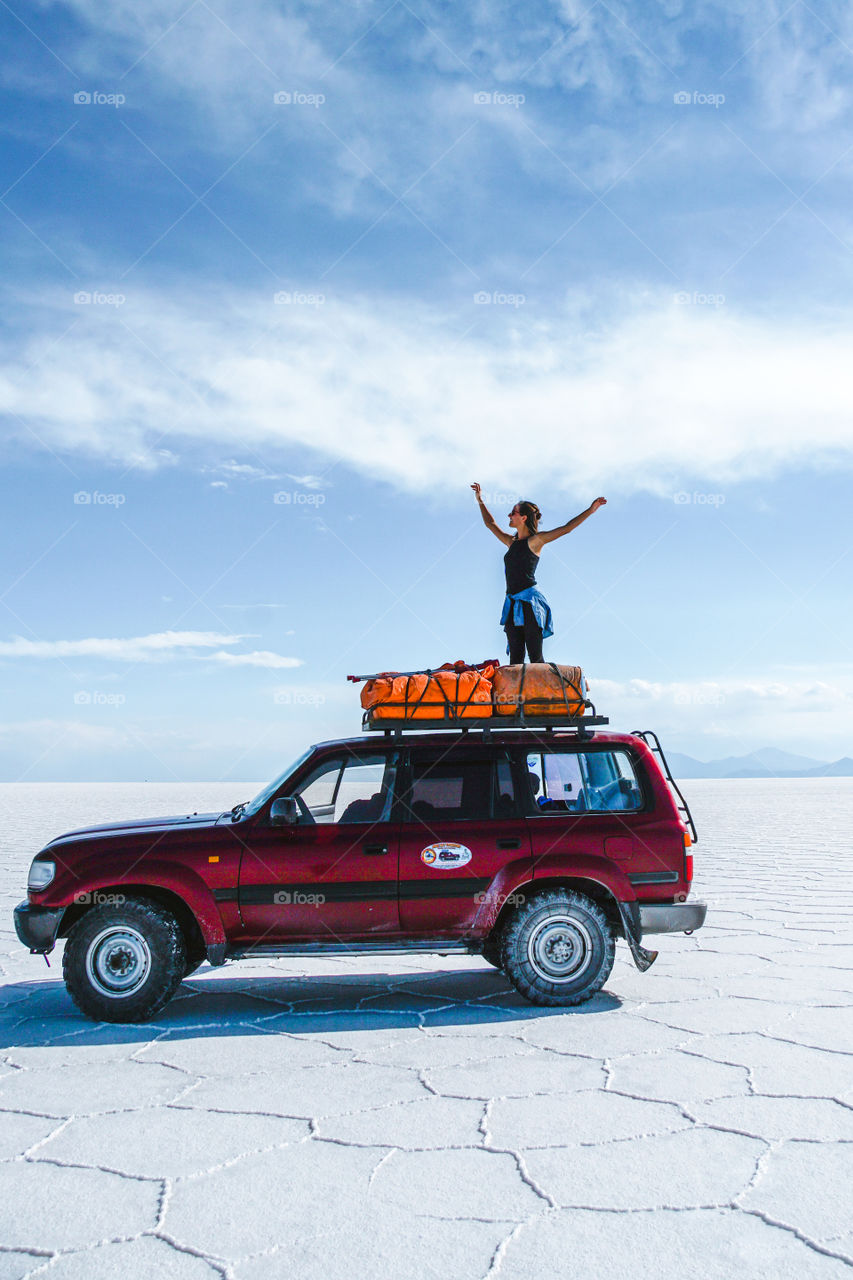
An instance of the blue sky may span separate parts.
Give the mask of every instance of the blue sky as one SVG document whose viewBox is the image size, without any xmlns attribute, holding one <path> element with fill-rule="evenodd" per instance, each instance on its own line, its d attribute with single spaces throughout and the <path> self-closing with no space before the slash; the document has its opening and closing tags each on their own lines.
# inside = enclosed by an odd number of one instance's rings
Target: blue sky
<svg viewBox="0 0 853 1280">
<path fill-rule="evenodd" d="M 853 15 L 844 4 L 379 4 L 73 3 L 2 7 L 3 343 L 0 374 L 4 487 L 0 641 L 0 778 L 264 780 L 308 742 L 354 731 L 361 709 L 345 674 L 503 656 L 501 547 L 482 526 L 468 485 L 477 479 L 501 524 L 517 497 L 534 498 L 551 527 L 603 494 L 609 504 L 572 536 L 544 548 L 538 579 L 556 617 L 545 658 L 584 666 L 599 704 L 620 728 L 655 727 L 669 746 L 707 759 L 771 744 L 828 759 L 853 752 L 851 617 L 851 220 Z"/>
</svg>

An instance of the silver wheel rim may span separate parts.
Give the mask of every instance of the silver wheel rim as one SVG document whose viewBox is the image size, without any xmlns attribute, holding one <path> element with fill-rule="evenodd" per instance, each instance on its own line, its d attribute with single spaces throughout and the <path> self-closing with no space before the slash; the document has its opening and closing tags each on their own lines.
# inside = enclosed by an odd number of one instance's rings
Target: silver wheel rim
<svg viewBox="0 0 853 1280">
<path fill-rule="evenodd" d="M 93 940 L 88 949 L 86 957 L 86 973 L 93 987 L 102 994 L 112 998 L 124 998 L 136 992 L 146 982 L 151 966 L 151 952 L 145 937 L 135 928 L 125 925 L 115 925 L 102 930 Z"/>
<path fill-rule="evenodd" d="M 581 921 L 568 915 L 550 916 L 535 927 L 530 936 L 527 949 L 529 962 L 537 976 L 550 983 L 563 984 L 576 981 L 591 965 L 593 953 L 593 942 L 589 931 Z"/>
</svg>

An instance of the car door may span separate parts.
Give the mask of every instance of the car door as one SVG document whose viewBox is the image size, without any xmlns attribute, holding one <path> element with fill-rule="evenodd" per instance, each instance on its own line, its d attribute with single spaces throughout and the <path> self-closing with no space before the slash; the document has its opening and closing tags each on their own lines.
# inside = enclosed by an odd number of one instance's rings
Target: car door
<svg viewBox="0 0 853 1280">
<path fill-rule="evenodd" d="M 290 826 L 271 826 L 269 816 L 270 800 L 248 833 L 241 860 L 238 901 L 246 938 L 257 944 L 285 944 L 291 940 L 337 943 L 358 939 L 379 939 L 399 933 L 397 890 L 398 831 L 392 817 L 399 753 L 339 750 L 323 758 L 287 793 L 297 800 L 300 821 Z"/>
<path fill-rule="evenodd" d="M 401 798 L 399 836 L 400 922 L 408 936 L 455 939 L 471 928 L 485 892 L 494 877 L 508 862 L 522 860 L 528 870 L 531 857 L 529 831 L 517 804 L 517 775 L 511 757 L 503 748 L 459 747 L 454 750 L 411 746 Z"/>
</svg>

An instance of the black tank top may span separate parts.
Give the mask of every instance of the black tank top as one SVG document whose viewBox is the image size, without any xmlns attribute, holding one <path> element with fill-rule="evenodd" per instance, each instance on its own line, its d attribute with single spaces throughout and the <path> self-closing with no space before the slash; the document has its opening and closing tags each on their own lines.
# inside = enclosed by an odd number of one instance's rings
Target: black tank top
<svg viewBox="0 0 853 1280">
<path fill-rule="evenodd" d="M 511 595 L 535 585 L 535 571 L 539 556 L 532 552 L 529 546 L 529 538 L 521 539 L 516 538 L 510 545 L 504 557 L 506 577 L 506 592 Z"/>
</svg>

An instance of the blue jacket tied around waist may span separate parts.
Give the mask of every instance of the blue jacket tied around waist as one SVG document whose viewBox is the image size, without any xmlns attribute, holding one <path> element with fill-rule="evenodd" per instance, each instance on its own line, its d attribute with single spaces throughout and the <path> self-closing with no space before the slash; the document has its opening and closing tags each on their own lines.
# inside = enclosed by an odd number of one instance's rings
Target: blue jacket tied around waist
<svg viewBox="0 0 853 1280">
<path fill-rule="evenodd" d="M 529 602 L 544 639 L 553 634 L 551 609 L 546 599 L 536 587 L 529 587 L 521 591 L 505 596 L 500 622 L 501 627 L 511 618 L 513 625 L 524 626 L 523 602 Z M 511 651 L 507 641 L 507 655 Z"/>
</svg>

